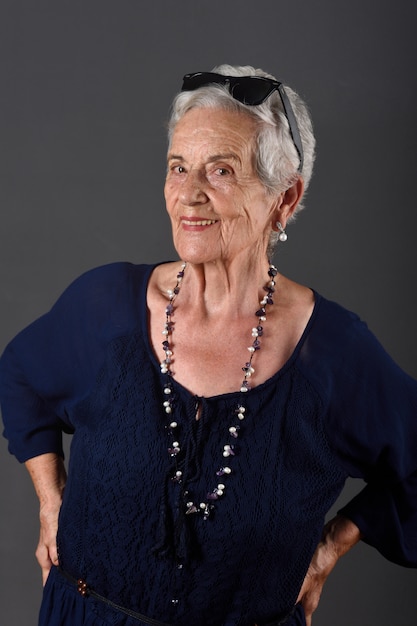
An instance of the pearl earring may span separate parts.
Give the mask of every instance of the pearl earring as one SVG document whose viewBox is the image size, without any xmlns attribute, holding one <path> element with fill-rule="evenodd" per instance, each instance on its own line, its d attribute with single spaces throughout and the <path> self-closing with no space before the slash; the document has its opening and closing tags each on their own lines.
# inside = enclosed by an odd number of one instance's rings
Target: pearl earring
<svg viewBox="0 0 417 626">
<path fill-rule="evenodd" d="M 283 228 L 281 223 L 278 221 L 277 220 L 276 225 L 280 232 L 278 236 L 279 241 L 283 242 L 287 241 L 288 237 L 286 233 L 284 228 Z"/>
</svg>

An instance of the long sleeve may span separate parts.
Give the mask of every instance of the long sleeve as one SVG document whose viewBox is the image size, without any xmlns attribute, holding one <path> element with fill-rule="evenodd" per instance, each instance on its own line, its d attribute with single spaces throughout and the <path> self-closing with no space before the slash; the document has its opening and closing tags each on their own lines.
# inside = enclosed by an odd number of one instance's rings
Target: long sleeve
<svg viewBox="0 0 417 626">
<path fill-rule="evenodd" d="M 304 349 L 304 365 L 310 378 L 322 397 L 324 421 L 329 443 L 350 476 L 364 479 L 367 484 L 363 491 L 344 507 L 340 512 L 357 524 L 363 534 L 364 541 L 375 547 L 388 559 L 406 566 L 417 566 L 417 382 L 405 373 L 389 356 L 364 323 L 355 315 L 328 301 L 323 301 L 322 314 Z"/>
<path fill-rule="evenodd" d="M 118 263 L 91 270 L 72 283 L 49 312 L 34 322 L 13 339 L 5 350 L 0 363 L 0 391 L 2 414 L 5 427 L 4 434 L 9 441 L 9 450 L 21 461 L 48 452 L 54 452 L 62 455 L 62 430 L 73 431 L 72 409 L 88 392 L 95 380 L 109 342 L 135 324 L 135 286 L 139 283 L 131 278 L 137 274 L 141 266 L 134 266 L 127 263 Z"/>
</svg>

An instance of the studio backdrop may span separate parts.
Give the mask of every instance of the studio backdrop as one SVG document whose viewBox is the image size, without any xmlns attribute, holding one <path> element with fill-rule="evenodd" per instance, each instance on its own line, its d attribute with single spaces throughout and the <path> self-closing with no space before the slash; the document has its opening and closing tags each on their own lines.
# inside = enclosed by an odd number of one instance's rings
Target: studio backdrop
<svg viewBox="0 0 417 626">
<path fill-rule="evenodd" d="M 0 350 L 23 327 L 48 309 L 70 281 L 88 268 L 115 261 L 150 262 L 175 258 L 162 192 L 165 173 L 166 125 L 170 103 L 186 72 L 209 70 L 218 63 L 249 64 L 265 69 L 300 92 L 311 108 L 318 145 L 316 168 L 304 211 L 288 229 L 288 241 L 274 260 L 281 272 L 360 314 L 397 362 L 417 378 L 416 288 L 417 272 L 415 234 L 417 226 L 415 194 L 417 156 L 416 91 L 416 4 L 408 0 L 350 0 L 283 1 L 271 0 L 154 1 L 128 0 L 0 0 L 0 317 Z M 415 626 L 417 610 L 417 573 L 389 563 L 363 543 L 341 560 L 326 586 L 320 606 L 312 622 L 317 626 Z M 5 626 L 35 626 L 41 594 L 40 572 L 34 556 L 38 532 L 38 505 L 26 471 L 7 452 L 7 442 L 2 438 L 0 460 L 1 509 L 0 518 L 0 623 Z M 342 503 L 362 486 L 351 481 L 341 499 Z"/>
</svg>

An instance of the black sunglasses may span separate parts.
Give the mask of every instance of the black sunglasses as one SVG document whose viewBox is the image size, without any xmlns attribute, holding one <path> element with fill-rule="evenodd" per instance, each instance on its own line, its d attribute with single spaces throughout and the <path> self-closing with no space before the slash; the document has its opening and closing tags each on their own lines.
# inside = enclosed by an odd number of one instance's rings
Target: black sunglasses
<svg viewBox="0 0 417 626">
<path fill-rule="evenodd" d="M 279 94 L 286 117 L 288 121 L 291 136 L 300 160 L 298 171 L 302 171 L 304 158 L 302 144 L 298 126 L 293 109 L 284 88 L 282 83 L 266 77 L 258 76 L 230 76 L 209 72 L 197 72 L 190 74 L 186 74 L 183 79 L 182 91 L 193 91 L 201 87 L 213 84 L 217 84 L 226 86 L 233 98 L 246 105 L 253 106 L 261 104 L 276 90 Z"/>
</svg>

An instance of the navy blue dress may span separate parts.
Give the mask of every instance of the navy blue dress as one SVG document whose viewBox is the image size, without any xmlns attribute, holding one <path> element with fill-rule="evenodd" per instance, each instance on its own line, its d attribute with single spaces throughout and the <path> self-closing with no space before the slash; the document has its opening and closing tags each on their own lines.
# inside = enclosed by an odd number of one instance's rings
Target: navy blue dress
<svg viewBox="0 0 417 626">
<path fill-rule="evenodd" d="M 182 486 L 173 479 L 173 459 L 168 453 L 170 438 L 163 406 L 163 375 L 148 339 L 146 289 L 153 266 L 118 263 L 89 271 L 70 286 L 50 312 L 21 332 L 7 347 L 1 361 L 1 388 L 2 410 L 10 451 L 21 461 L 48 452 L 62 453 L 62 430 L 73 433 L 67 483 L 59 521 L 58 544 L 61 572 L 54 568 L 46 585 L 40 620 L 41 626 L 93 626 L 142 624 L 136 613 L 158 622 L 180 626 L 249 626 L 281 622 L 292 610 L 323 527 L 325 515 L 339 495 L 348 476 L 363 478 L 368 485 L 341 511 L 360 527 L 365 539 L 387 558 L 405 566 L 417 566 L 417 384 L 392 361 L 362 321 L 354 314 L 316 294 L 314 312 L 291 358 L 273 377 L 246 394 L 247 419 L 243 420 L 230 465 L 233 473 L 216 480 L 226 483 L 225 491 L 207 520 L 203 515 L 184 515 Z M 198 503 L 211 491 L 240 392 L 199 399 L 173 380 L 172 391 L 180 424 L 181 453 L 178 460 L 187 477 L 187 497 Z M 93 593 L 82 597 L 72 580 L 84 579 Z M 301 606 L 285 624 L 304 624 Z M 200 420 L 195 420 L 196 404 L 200 404 Z"/>
</svg>

